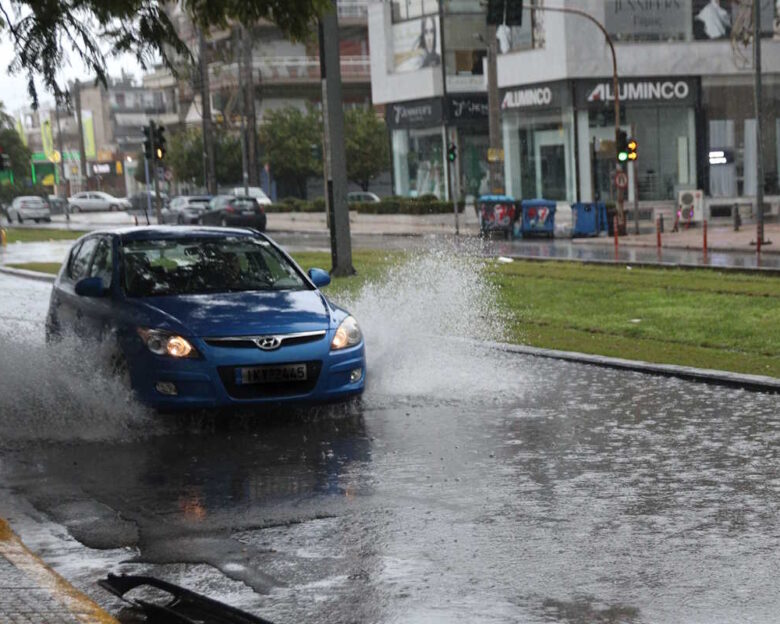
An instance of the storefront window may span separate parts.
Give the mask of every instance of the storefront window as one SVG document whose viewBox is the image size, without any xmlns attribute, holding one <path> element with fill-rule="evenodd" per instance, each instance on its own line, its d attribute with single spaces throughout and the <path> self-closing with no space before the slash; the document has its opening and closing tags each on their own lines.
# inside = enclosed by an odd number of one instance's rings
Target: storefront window
<svg viewBox="0 0 780 624">
<path fill-rule="evenodd" d="M 438 0 L 392 0 L 392 21 L 397 22 L 411 19 L 415 19 L 425 15 L 430 15 L 437 14 L 439 9 L 438 4 Z"/>
<path fill-rule="evenodd" d="M 575 169 L 572 112 L 560 112 L 513 113 L 505 114 L 503 123 L 505 162 L 505 174 L 507 193 L 517 198 L 541 198 L 564 201 L 575 201 Z"/>
<path fill-rule="evenodd" d="M 441 127 L 420 129 L 397 129 L 392 132 L 395 195 L 416 197 L 432 194 L 440 198 L 445 198 L 445 184 L 442 133 Z"/>
<path fill-rule="evenodd" d="M 487 161 L 487 153 L 489 145 L 489 136 L 484 129 L 470 128 L 461 128 L 459 132 L 460 145 L 459 152 L 461 159 L 461 177 L 462 181 L 461 190 L 463 195 L 477 196 L 489 193 L 489 181 Z"/>
</svg>

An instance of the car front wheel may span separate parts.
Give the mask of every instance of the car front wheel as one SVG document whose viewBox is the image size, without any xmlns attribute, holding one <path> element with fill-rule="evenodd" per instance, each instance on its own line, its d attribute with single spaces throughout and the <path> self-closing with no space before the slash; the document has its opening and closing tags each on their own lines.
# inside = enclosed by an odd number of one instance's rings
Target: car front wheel
<svg viewBox="0 0 780 624">
<path fill-rule="evenodd" d="M 17 222 L 20 224 L 22 224 L 24 220 L 23 219 L 20 213 L 17 213 Z"/>
</svg>

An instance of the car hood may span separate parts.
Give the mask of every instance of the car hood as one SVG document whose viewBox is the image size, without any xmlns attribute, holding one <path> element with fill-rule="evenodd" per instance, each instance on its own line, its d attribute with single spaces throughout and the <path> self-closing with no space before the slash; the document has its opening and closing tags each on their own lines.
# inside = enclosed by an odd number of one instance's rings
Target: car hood
<svg viewBox="0 0 780 624">
<path fill-rule="evenodd" d="M 137 301 L 153 317 L 161 316 L 158 327 L 174 329 L 191 336 L 205 337 L 255 335 L 270 333 L 289 333 L 327 329 L 333 325 L 333 310 L 322 295 L 317 290 L 299 291 L 259 291 L 198 295 L 150 297 Z"/>
</svg>

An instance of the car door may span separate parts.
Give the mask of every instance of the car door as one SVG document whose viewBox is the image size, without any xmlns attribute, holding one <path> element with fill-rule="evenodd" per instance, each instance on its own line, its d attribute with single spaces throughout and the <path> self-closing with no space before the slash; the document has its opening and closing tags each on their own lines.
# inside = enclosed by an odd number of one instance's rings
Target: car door
<svg viewBox="0 0 780 624">
<path fill-rule="evenodd" d="M 116 260 L 116 252 L 113 236 L 105 235 L 96 236 L 97 243 L 86 276 L 91 277 L 100 277 L 108 293 L 103 297 L 80 297 L 79 308 L 82 312 L 80 324 L 83 336 L 96 340 L 102 340 L 113 325 L 113 308 L 112 288 L 114 284 L 114 279 Z"/>
<path fill-rule="evenodd" d="M 75 293 L 75 284 L 81 279 L 87 277 L 94 252 L 99 241 L 99 236 L 92 236 L 85 239 L 74 248 L 69 257 L 67 265 L 52 295 L 52 308 L 53 316 L 49 319 L 57 329 L 66 335 L 72 333 L 82 336 L 84 332 L 83 319 L 84 314 L 83 305 L 83 298 Z"/>
</svg>

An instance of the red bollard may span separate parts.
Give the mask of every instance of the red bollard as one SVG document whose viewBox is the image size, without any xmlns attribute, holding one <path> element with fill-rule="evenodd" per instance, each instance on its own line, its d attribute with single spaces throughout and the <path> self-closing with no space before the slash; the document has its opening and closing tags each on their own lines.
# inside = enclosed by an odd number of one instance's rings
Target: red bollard
<svg viewBox="0 0 780 624">
<path fill-rule="evenodd" d="M 763 224 L 759 223 L 758 222 L 757 227 L 756 246 L 757 254 L 760 254 L 761 250 L 761 246 L 763 237 Z"/>
<path fill-rule="evenodd" d="M 707 219 L 703 220 L 703 251 L 704 255 L 706 255 L 708 246 L 707 239 Z"/>
<path fill-rule="evenodd" d="M 616 259 L 617 257 L 619 243 L 618 234 L 618 216 L 614 214 L 613 221 L 614 243 L 615 251 Z"/>
<path fill-rule="evenodd" d="M 662 246 L 662 242 L 660 224 L 660 217 L 656 219 L 656 224 L 657 244 L 657 248 L 660 250 Z"/>
</svg>

